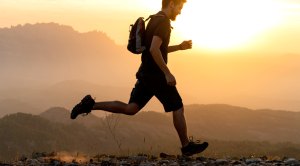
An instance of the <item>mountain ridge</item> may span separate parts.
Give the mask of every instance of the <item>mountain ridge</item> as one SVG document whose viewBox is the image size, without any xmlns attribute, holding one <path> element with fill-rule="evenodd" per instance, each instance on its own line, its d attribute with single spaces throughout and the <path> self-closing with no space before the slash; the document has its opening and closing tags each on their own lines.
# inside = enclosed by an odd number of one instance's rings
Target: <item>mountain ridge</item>
<svg viewBox="0 0 300 166">
<path fill-rule="evenodd" d="M 7 115 L 0 119 L 0 153 L 1 159 L 15 157 L 17 152 L 24 154 L 30 154 L 34 151 L 57 151 L 82 152 L 88 154 L 94 154 L 103 153 L 110 154 L 117 153 L 140 152 L 157 154 L 164 152 L 175 154 L 179 153 L 179 141 L 176 132 L 172 123 L 172 116 L 166 113 L 147 111 L 142 111 L 134 116 L 128 116 L 116 114 L 108 114 L 104 117 L 96 117 L 91 114 L 85 117 L 80 116 L 75 120 L 69 120 L 70 110 L 60 107 L 53 107 L 38 115 L 19 113 Z M 243 110 L 239 111 L 239 107 L 224 105 L 197 105 L 186 106 L 185 112 L 189 135 L 193 135 L 195 139 L 208 140 L 210 143 L 210 149 L 203 155 L 214 156 L 232 155 L 232 156 L 257 154 L 268 155 L 282 155 L 288 152 L 292 157 L 297 155 L 297 148 L 300 150 L 299 118 L 300 114 L 295 112 L 276 111 L 272 112 L 268 111 L 267 115 L 259 111 L 250 110 Z M 243 148 L 232 151 L 235 146 L 242 146 Z"/>
<path fill-rule="evenodd" d="M 0 59 L 3 64 L 0 73 L 6 80 L 0 84 L 8 87 L 15 84 L 17 86 L 38 86 L 46 84 L 58 82 L 62 80 L 71 79 L 91 80 L 99 82 L 101 79 L 94 76 L 95 71 L 103 77 L 108 78 L 110 77 L 124 83 L 124 76 L 120 76 L 126 68 L 126 73 L 130 72 L 134 73 L 137 67 L 137 59 L 130 55 L 123 46 L 119 46 L 103 32 L 97 31 L 92 31 L 84 33 L 80 33 L 69 26 L 52 23 L 39 23 L 35 24 L 29 24 L 21 25 L 9 28 L 4 28 L 0 29 Z M 110 81 L 106 79 L 107 84 L 116 85 L 115 81 Z M 16 84 L 18 81 L 22 81 L 23 85 Z M 109 73 L 104 71 L 111 71 Z"/>
<path fill-rule="evenodd" d="M 1 67 L 0 74 L 2 77 L 0 84 L 0 89 L 33 88 L 37 87 L 43 88 L 65 80 L 84 80 L 114 87 L 119 86 L 130 87 L 129 92 L 134 85 L 136 72 L 140 64 L 140 56 L 133 55 L 127 51 L 125 46 L 119 46 L 108 36 L 104 32 L 98 31 L 92 31 L 84 33 L 80 33 L 69 26 L 53 23 L 38 23 L 36 24 L 26 24 L 13 27 L 0 29 L 0 55 Z M 300 95 L 297 93 L 299 88 L 299 56 L 293 54 L 283 53 L 279 55 L 275 55 L 253 54 L 249 52 L 244 54 L 238 53 L 229 54 L 225 53 L 220 56 L 216 56 L 197 50 L 181 51 L 173 54 L 168 65 L 178 81 L 178 87 L 186 104 L 197 103 L 229 103 L 233 105 L 239 105 L 246 106 L 250 108 L 261 108 L 284 109 L 298 111 L 300 107 L 299 102 Z M 53 105 L 60 105 L 51 103 L 46 107 L 42 107 L 45 109 Z M 25 102 L 26 98 L 16 98 Z M 0 96 L 5 98 L 6 93 Z M 61 106 L 70 107 L 70 105 L 63 105 Z"/>
</svg>

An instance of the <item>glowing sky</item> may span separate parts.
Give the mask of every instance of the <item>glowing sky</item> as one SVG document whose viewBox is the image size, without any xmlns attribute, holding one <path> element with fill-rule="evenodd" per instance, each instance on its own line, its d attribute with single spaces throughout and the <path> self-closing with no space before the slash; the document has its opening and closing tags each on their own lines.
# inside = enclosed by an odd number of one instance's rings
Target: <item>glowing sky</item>
<svg viewBox="0 0 300 166">
<path fill-rule="evenodd" d="M 202 98 L 196 102 L 238 103 L 243 106 L 277 108 L 299 110 L 299 80 L 300 30 L 300 0 L 187 0 L 180 16 L 171 24 L 174 28 L 172 32 L 171 44 L 177 44 L 185 39 L 194 41 L 194 49 L 173 54 L 181 55 L 172 57 L 172 62 L 169 66 L 181 83 L 178 88 L 197 97 L 200 93 Z M 0 0 L 0 28 L 29 23 L 46 23 L 53 22 L 71 26 L 80 33 L 94 30 L 103 31 L 118 44 L 123 45 L 127 43 L 129 26 L 140 16 L 146 17 L 159 11 L 161 7 L 161 0 Z M 263 97 L 268 98 L 281 98 L 280 102 L 262 102 Z M 230 96 L 245 95 L 247 99 L 238 97 L 230 99 Z M 222 94 L 218 101 L 219 94 Z M 256 104 L 249 104 L 251 101 Z M 290 104 L 286 100 L 291 100 Z M 248 101 L 247 96 L 250 96 Z"/>
<path fill-rule="evenodd" d="M 272 35 L 268 36 L 270 32 L 278 33 L 284 41 L 288 41 L 293 36 L 300 34 L 300 6 L 300 2 L 293 0 L 212 0 L 208 1 L 200 0 L 188 0 L 181 14 L 173 25 L 174 26 L 172 42 L 177 43 L 181 40 L 186 39 L 192 39 L 197 47 L 208 49 L 237 49 L 254 46 L 256 49 L 267 38 L 272 38 Z M 161 0 L 93 0 L 1 0 L 0 11 L 0 27 L 9 27 L 12 25 L 41 22 L 54 22 L 71 26 L 76 30 L 83 32 L 94 30 L 99 30 L 105 32 L 114 40 L 119 44 L 126 44 L 128 35 L 128 27 L 137 17 L 142 16 L 146 17 L 160 10 Z M 299 40 L 292 39 L 294 43 Z M 275 41 L 269 40 L 269 44 Z M 290 50 L 296 48 L 286 48 Z"/>
</svg>

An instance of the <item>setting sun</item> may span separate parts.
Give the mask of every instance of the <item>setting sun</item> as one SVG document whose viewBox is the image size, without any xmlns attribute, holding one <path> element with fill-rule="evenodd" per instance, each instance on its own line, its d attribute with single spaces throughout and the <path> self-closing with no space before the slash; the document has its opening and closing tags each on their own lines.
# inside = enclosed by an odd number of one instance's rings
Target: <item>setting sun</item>
<svg viewBox="0 0 300 166">
<path fill-rule="evenodd" d="M 248 43 L 253 41 L 258 35 L 280 24 L 282 17 L 279 3 L 271 0 L 266 0 L 262 1 L 256 0 L 251 1 L 239 0 L 230 0 L 226 1 L 220 0 L 212 0 L 208 1 L 190 0 L 184 7 L 181 14 L 173 24 L 174 27 L 179 36 L 186 39 L 192 39 L 196 47 L 208 49 L 220 50 L 238 48 L 244 46 Z"/>
<path fill-rule="evenodd" d="M 0 127 L 0 165 L 89 165 L 263 165 L 300 165 L 300 0 L 0 0 Z M 139 17 L 147 18 L 152 15 L 142 28 Z M 138 47 L 144 48 L 142 53 L 136 55 Z M 184 5 L 178 2 L 187 1 Z"/>
</svg>

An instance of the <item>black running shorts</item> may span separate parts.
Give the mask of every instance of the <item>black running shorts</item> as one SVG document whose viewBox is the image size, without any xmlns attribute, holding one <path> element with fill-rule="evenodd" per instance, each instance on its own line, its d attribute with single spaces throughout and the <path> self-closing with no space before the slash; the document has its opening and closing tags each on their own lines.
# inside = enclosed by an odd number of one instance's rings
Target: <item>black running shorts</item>
<svg viewBox="0 0 300 166">
<path fill-rule="evenodd" d="M 172 86 L 168 85 L 166 81 L 157 81 L 159 80 L 153 81 L 145 81 L 137 80 L 135 86 L 132 90 L 130 98 L 129 103 L 136 103 L 139 107 L 139 109 L 141 109 L 147 104 L 150 99 L 154 96 L 162 103 L 166 113 L 167 112 L 175 111 L 183 107 L 182 99 L 181 98 L 177 90 L 176 86 Z"/>
</svg>

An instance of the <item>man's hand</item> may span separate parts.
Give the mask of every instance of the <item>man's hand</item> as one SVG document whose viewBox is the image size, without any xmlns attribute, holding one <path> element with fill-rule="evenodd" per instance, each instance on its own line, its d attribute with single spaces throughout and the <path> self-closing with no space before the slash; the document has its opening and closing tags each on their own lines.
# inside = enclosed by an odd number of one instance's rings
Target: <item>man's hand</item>
<svg viewBox="0 0 300 166">
<path fill-rule="evenodd" d="M 183 41 L 179 46 L 181 50 L 191 49 L 192 47 L 192 40 L 187 40 L 189 41 Z"/>
<path fill-rule="evenodd" d="M 166 74 L 165 73 L 165 77 L 167 81 L 167 84 L 171 86 L 175 86 L 176 84 L 176 80 L 174 76 L 170 73 Z"/>
</svg>

